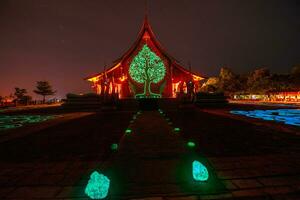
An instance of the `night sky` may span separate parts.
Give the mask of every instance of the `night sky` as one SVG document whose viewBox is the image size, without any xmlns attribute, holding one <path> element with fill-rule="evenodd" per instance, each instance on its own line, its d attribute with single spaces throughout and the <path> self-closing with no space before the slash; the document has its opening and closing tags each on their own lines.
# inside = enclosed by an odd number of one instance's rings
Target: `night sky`
<svg viewBox="0 0 300 200">
<path fill-rule="evenodd" d="M 82 79 L 87 76 L 102 71 L 105 63 L 109 65 L 123 54 L 134 42 L 142 24 L 146 3 L 142 0 L 34 0 L 21 0 L 17 1 L 0 0 L 0 95 L 5 96 L 13 92 L 15 86 L 25 88 L 35 97 L 32 92 L 36 81 L 41 80 L 49 80 L 57 91 L 57 97 L 61 98 L 68 92 L 78 93 L 91 92 L 90 85 Z M 266 66 L 273 72 L 285 73 L 289 72 L 292 66 L 300 63 L 300 1 L 294 0 L 242 0 L 180 0 L 150 0 L 148 4 L 150 23 L 158 39 L 168 52 L 185 66 L 190 60 L 193 70 L 205 76 L 217 75 L 221 66 L 227 66 L 239 73 L 245 73 L 261 66 Z"/>
</svg>

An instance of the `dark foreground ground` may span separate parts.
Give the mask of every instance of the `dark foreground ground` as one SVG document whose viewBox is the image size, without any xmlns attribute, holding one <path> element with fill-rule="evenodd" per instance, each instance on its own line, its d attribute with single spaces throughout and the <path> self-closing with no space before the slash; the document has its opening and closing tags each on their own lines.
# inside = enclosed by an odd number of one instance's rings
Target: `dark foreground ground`
<svg viewBox="0 0 300 200">
<path fill-rule="evenodd" d="M 154 200 L 183 199 L 300 199 L 300 149 L 299 128 L 292 127 L 259 120 L 249 120 L 233 116 L 228 118 L 226 109 L 202 109 L 190 106 L 179 109 L 172 108 L 164 109 L 166 115 L 162 115 L 157 111 L 143 111 L 133 119 L 134 111 L 113 111 L 97 112 L 81 117 L 64 121 L 37 131 L 5 140 L 0 143 L 0 199 L 88 199 L 84 193 L 84 189 L 90 173 L 95 170 L 104 171 L 111 179 L 113 189 L 108 199 L 150 199 Z M 187 177 L 191 174 L 181 171 L 189 168 L 178 168 L 184 162 L 190 162 L 190 155 L 196 155 L 206 163 L 214 180 L 202 185 L 191 185 L 192 180 L 177 178 L 176 173 L 183 173 Z M 189 139 L 196 143 L 195 151 L 188 149 L 185 144 Z M 113 143 L 118 143 L 120 149 L 116 152 L 112 152 L 109 147 Z M 132 134 L 124 136 L 124 130 L 128 127 L 133 130 Z M 174 127 L 178 127 L 182 130 L 178 133 L 173 132 Z M 36 112 L 49 113 L 45 110 Z M 23 131 L 17 129 L 13 132 Z"/>
</svg>

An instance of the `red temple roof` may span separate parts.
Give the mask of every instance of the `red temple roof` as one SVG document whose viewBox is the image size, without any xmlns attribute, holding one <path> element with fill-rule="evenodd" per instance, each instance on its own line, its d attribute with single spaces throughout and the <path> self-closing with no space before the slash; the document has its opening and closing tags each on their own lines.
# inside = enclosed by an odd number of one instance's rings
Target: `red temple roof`
<svg viewBox="0 0 300 200">
<path fill-rule="evenodd" d="M 163 55 L 172 63 L 173 63 L 176 68 L 183 72 L 187 74 L 191 74 L 194 78 L 195 77 L 201 78 L 201 76 L 195 74 L 182 67 L 177 60 L 168 54 L 156 38 L 154 33 L 149 22 L 148 17 L 149 16 L 145 15 L 142 27 L 138 35 L 137 39 L 131 47 L 118 59 L 113 62 L 113 65 L 106 70 L 100 73 L 95 74 L 91 76 L 86 77 L 85 80 L 88 80 L 93 78 L 100 77 L 106 73 L 108 73 L 113 70 L 121 66 L 122 62 L 128 58 L 136 49 L 141 41 L 141 40 L 149 38 L 154 44 L 161 53 Z"/>
</svg>

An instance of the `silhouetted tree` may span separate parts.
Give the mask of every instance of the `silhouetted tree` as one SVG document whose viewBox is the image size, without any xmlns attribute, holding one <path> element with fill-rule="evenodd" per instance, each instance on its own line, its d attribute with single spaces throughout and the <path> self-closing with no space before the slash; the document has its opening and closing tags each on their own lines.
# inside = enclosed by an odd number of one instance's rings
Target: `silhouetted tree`
<svg viewBox="0 0 300 200">
<path fill-rule="evenodd" d="M 52 95 L 56 93 L 56 91 L 53 91 L 52 87 L 49 83 L 48 81 L 38 81 L 36 86 L 36 90 L 34 90 L 35 93 L 39 95 L 42 95 L 43 97 L 43 103 L 45 103 L 45 99 L 47 95 L 48 96 Z"/>
<path fill-rule="evenodd" d="M 270 91 L 270 87 L 272 84 L 270 72 L 267 68 L 261 68 L 255 70 L 251 73 L 250 74 L 247 79 L 247 91 L 251 93 L 259 93 L 261 94 Z"/>
<path fill-rule="evenodd" d="M 238 75 L 234 73 L 228 68 L 225 67 L 221 68 L 220 73 L 218 77 L 212 77 L 206 80 L 200 90 L 202 92 L 223 92 L 227 95 L 231 96 L 233 94 L 255 93 L 258 94 L 267 94 L 270 92 L 295 91 L 300 91 L 300 65 L 294 66 L 289 74 L 271 74 L 269 70 L 265 67 L 259 68 L 248 74 L 242 75 Z"/>
<path fill-rule="evenodd" d="M 209 78 L 205 81 L 204 82 L 201 88 L 200 87 L 200 92 L 206 92 L 211 93 L 218 92 L 219 88 L 219 77 L 211 77 Z"/>
<path fill-rule="evenodd" d="M 26 89 L 22 89 L 17 87 L 15 87 L 15 93 L 14 94 L 19 101 L 27 92 L 27 90 Z"/>
<path fill-rule="evenodd" d="M 221 80 L 229 80 L 234 79 L 236 75 L 232 72 L 232 70 L 226 67 L 222 67 L 220 70 L 219 77 Z"/>
<path fill-rule="evenodd" d="M 224 92 L 226 95 L 230 95 L 234 93 L 242 90 L 242 81 L 239 75 L 234 74 L 230 69 L 226 67 L 222 67 L 220 71 L 219 78 L 219 90 Z"/>
<path fill-rule="evenodd" d="M 288 91 L 293 90 L 293 82 L 291 80 L 291 76 L 288 74 L 272 74 L 270 78 L 269 92 L 273 92 Z"/>
<path fill-rule="evenodd" d="M 291 71 L 291 75 L 298 76 L 300 76 L 300 65 L 297 65 L 293 66 L 293 67 Z"/>
<path fill-rule="evenodd" d="M 292 80 L 290 80 L 292 84 L 293 90 L 299 91 L 300 89 L 300 65 L 297 65 L 293 67 L 291 71 L 290 78 Z"/>
<path fill-rule="evenodd" d="M 17 87 L 16 86 L 14 96 L 16 97 L 15 102 L 16 100 L 16 103 L 24 104 L 27 105 L 32 99 L 32 97 L 28 95 L 25 94 L 27 94 L 27 90 L 26 89 L 22 89 Z"/>
<path fill-rule="evenodd" d="M 16 100 L 15 98 L 16 103 L 25 103 L 23 102 L 22 101 L 24 98 L 25 94 L 27 94 L 27 90 L 26 89 L 18 88 L 20 87 L 15 87 L 15 91 L 14 94 L 16 98 Z"/>
</svg>

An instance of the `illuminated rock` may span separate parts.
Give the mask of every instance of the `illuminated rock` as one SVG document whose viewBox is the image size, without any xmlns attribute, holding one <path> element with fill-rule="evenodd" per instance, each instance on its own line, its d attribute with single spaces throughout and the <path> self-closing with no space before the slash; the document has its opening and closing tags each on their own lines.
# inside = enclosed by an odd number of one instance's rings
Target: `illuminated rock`
<svg viewBox="0 0 300 200">
<path fill-rule="evenodd" d="M 111 145 L 111 150 L 116 151 L 118 148 L 118 144 L 114 143 Z"/>
<path fill-rule="evenodd" d="M 180 132 L 180 128 L 177 127 L 175 128 L 174 129 L 175 132 Z"/>
<path fill-rule="evenodd" d="M 128 128 L 128 129 L 125 130 L 125 133 L 128 134 L 132 133 L 132 130 Z"/>
<path fill-rule="evenodd" d="M 187 144 L 188 147 L 193 148 L 197 145 L 193 142 L 191 141 L 188 141 Z"/>
<path fill-rule="evenodd" d="M 207 169 L 203 164 L 198 161 L 194 160 L 196 161 L 193 161 L 192 166 L 192 171 L 194 180 L 199 181 L 207 181 L 209 177 L 209 174 Z"/>
<path fill-rule="evenodd" d="M 85 189 L 85 194 L 91 198 L 92 199 L 103 199 L 106 197 L 107 197 L 110 185 L 110 181 L 105 175 L 101 174 L 100 174 L 96 171 L 94 171 L 90 176 L 90 178 L 87 185 Z"/>
</svg>

